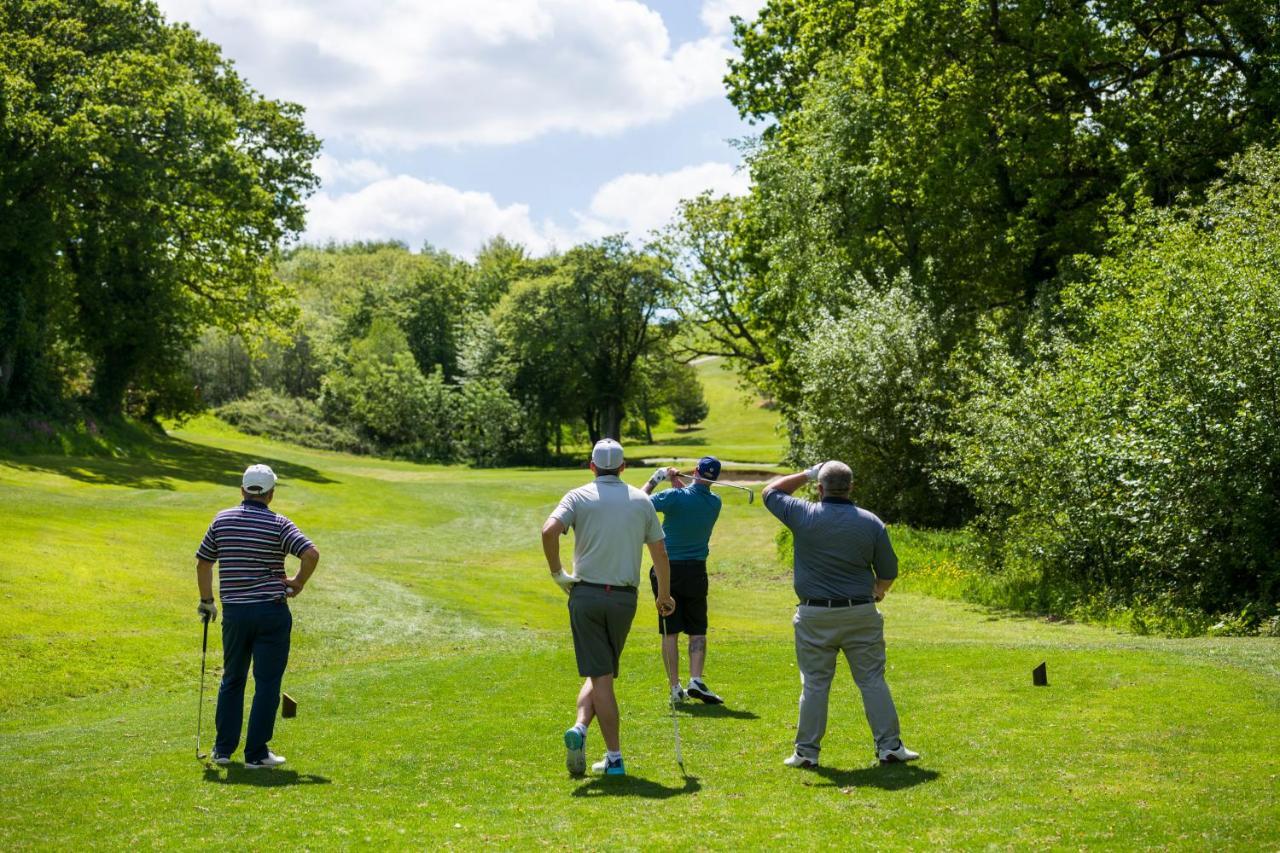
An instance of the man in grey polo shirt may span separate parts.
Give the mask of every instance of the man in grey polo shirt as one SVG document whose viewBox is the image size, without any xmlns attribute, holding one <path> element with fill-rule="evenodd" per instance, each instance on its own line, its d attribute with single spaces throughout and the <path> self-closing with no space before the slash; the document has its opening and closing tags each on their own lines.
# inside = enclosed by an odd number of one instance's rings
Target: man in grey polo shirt
<svg viewBox="0 0 1280 853">
<path fill-rule="evenodd" d="M 669 615 L 675 606 L 670 594 L 670 571 L 661 525 L 647 494 L 618 479 L 625 466 L 622 446 L 612 439 L 602 439 L 593 448 L 590 465 L 596 480 L 567 493 L 542 527 L 543 550 L 553 579 L 569 593 L 568 608 L 579 674 L 585 679 L 577 700 L 577 721 L 564 735 L 567 769 L 576 776 L 585 772 L 585 736 L 592 719 L 598 719 L 607 750 L 605 759 L 592 768 L 608 775 L 625 775 L 620 746 L 618 707 L 614 690 L 621 654 L 635 614 L 643 545 L 647 545 L 659 580 L 656 601 L 659 612 Z M 575 532 L 573 574 L 562 572 L 559 537 L 570 529 Z"/>
<path fill-rule="evenodd" d="M 916 760 L 920 755 L 906 748 L 899 737 L 899 720 L 884 674 L 886 660 L 882 616 L 876 607 L 897 577 L 897 559 L 882 521 L 850 500 L 852 472 L 843 462 L 830 461 L 791 475 L 776 478 L 765 486 L 763 497 L 766 507 L 793 532 L 794 588 L 800 601 L 793 620 L 797 661 L 803 682 L 794 754 L 783 762 L 790 767 L 817 768 L 821 742 L 825 732 L 830 686 L 835 673 L 838 653 L 843 651 L 861 696 L 881 763 Z M 792 497 L 792 493 L 806 482 L 817 480 L 818 503 Z"/>
</svg>

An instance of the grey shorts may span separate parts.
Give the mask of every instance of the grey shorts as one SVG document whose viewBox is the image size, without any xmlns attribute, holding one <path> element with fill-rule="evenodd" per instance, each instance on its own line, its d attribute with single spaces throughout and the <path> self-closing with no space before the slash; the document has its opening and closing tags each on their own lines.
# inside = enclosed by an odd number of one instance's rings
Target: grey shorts
<svg viewBox="0 0 1280 853">
<path fill-rule="evenodd" d="M 637 593 L 634 587 L 603 588 L 579 583 L 574 585 L 568 603 L 576 659 L 580 677 L 595 677 L 611 674 L 616 678 L 619 673 L 619 660 L 637 608 Z"/>
</svg>

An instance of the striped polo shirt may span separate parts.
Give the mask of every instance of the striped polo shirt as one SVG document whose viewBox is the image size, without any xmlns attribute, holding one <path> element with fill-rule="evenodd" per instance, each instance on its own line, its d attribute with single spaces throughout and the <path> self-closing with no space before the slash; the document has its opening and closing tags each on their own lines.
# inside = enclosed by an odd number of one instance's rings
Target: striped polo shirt
<svg viewBox="0 0 1280 853">
<path fill-rule="evenodd" d="M 314 545 L 287 517 L 271 511 L 264 503 L 246 499 L 238 506 L 219 512 L 211 524 L 196 554 L 198 559 L 219 563 L 219 593 L 223 604 L 245 604 L 277 601 L 286 594 L 284 560 L 286 554 L 299 556 Z"/>
</svg>

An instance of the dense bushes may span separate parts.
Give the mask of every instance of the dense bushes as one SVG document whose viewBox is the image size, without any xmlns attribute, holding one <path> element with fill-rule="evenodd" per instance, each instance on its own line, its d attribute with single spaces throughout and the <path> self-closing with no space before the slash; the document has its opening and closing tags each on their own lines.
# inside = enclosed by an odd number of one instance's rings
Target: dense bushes
<svg viewBox="0 0 1280 853">
<path fill-rule="evenodd" d="M 826 313 L 813 322 L 793 361 L 803 391 L 794 412 L 799 429 L 791 454 L 801 462 L 837 458 L 847 462 L 855 472 L 855 497 L 887 519 L 934 526 L 955 522 L 966 509 L 962 490 L 938 477 L 943 449 L 938 439 L 947 413 L 944 396 L 946 390 L 938 325 L 926 309 L 899 286 L 880 295 L 863 286 L 864 297 L 838 319 Z"/>
<path fill-rule="evenodd" d="M 1280 269 L 1280 155 L 1255 151 L 1242 158 L 1203 204 L 1178 212 L 1146 212 L 1111 248 L 1088 281 L 1064 293 L 1065 330 L 1044 335 L 1035 360 L 1023 366 L 994 346 L 981 359 L 973 396 L 957 411 L 956 462 L 960 480 L 973 492 L 981 511 L 977 527 L 1014 603 L 1046 609 L 1096 611 L 1115 606 L 1167 614 L 1224 614 L 1245 628 L 1273 616 L 1280 593 Z"/>
</svg>

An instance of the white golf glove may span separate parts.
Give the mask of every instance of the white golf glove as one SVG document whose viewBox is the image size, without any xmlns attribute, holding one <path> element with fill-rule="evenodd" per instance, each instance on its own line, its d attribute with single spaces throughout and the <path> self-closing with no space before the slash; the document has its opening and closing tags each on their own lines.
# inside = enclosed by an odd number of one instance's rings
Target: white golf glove
<svg viewBox="0 0 1280 853">
<path fill-rule="evenodd" d="M 657 484 L 666 480 L 667 478 L 667 472 L 665 468 L 659 468 L 651 475 L 650 482 L 656 485 Z"/>
<path fill-rule="evenodd" d="M 552 576 L 552 580 L 563 589 L 566 594 L 570 593 L 574 585 L 578 580 L 573 574 L 567 574 L 561 570 Z"/>
<path fill-rule="evenodd" d="M 808 468 L 804 472 L 808 481 L 812 482 L 817 480 L 821 470 L 825 463 L 826 462 L 820 462 Z"/>
<path fill-rule="evenodd" d="M 215 602 L 211 600 L 207 602 L 202 599 L 197 610 L 198 614 L 207 618 L 208 621 L 216 622 L 218 610 Z"/>
</svg>

